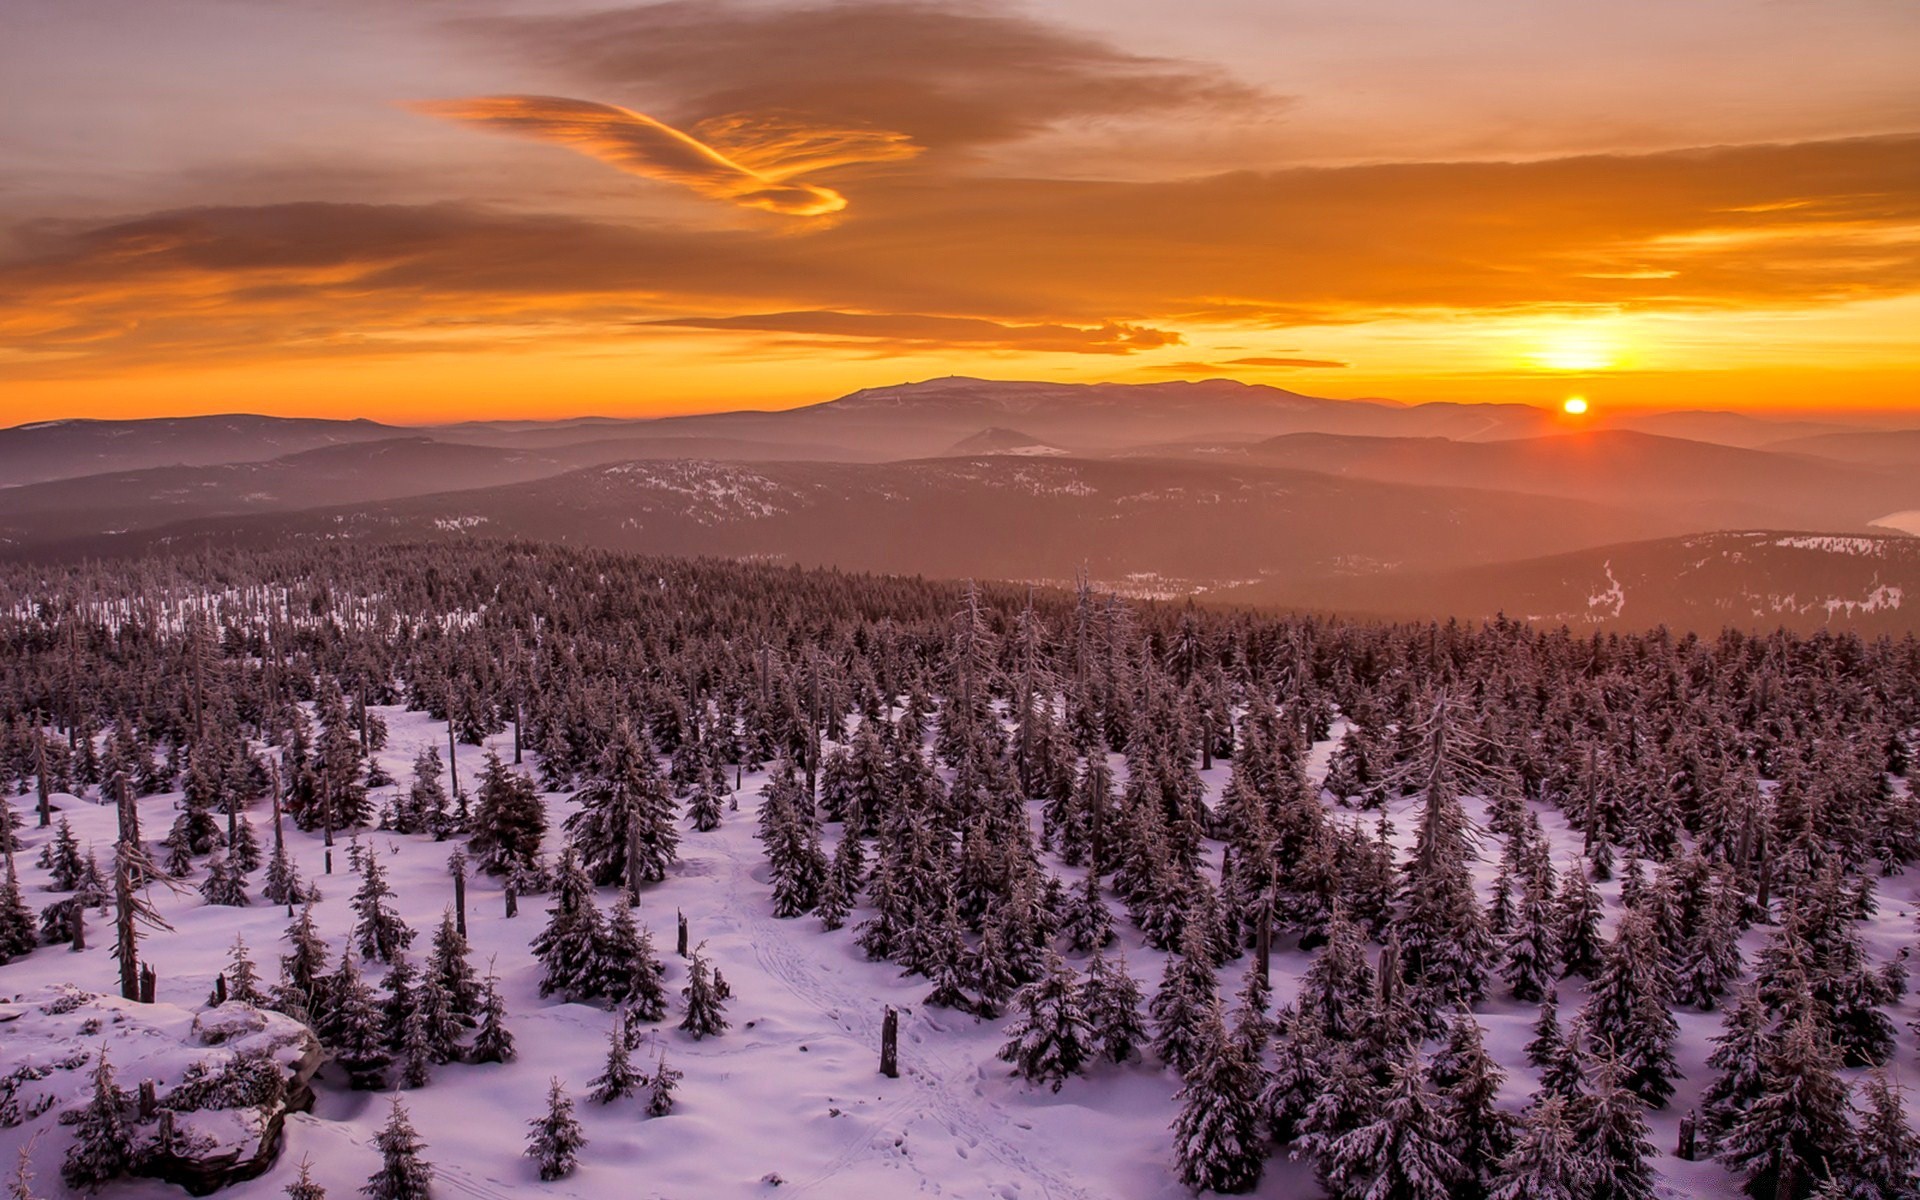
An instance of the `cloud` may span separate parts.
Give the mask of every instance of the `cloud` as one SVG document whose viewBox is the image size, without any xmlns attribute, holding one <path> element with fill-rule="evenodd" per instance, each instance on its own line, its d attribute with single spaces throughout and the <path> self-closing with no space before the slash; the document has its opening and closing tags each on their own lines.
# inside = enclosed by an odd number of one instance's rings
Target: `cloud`
<svg viewBox="0 0 1920 1200">
<path fill-rule="evenodd" d="M 559 97 L 518 95 L 417 102 L 413 109 L 443 119 L 565 146 L 623 171 L 676 183 L 707 197 L 787 215 L 816 216 L 841 211 L 848 201 L 833 188 L 795 181 L 794 176 L 850 163 L 896 160 L 919 152 L 904 136 L 880 130 L 818 128 L 775 115 L 734 114 L 701 123 L 706 141 L 641 113 L 613 105 Z"/>
<path fill-rule="evenodd" d="M 945 148 L 1014 140 L 1066 121 L 1273 108 L 1279 100 L 1212 67 L 1122 51 L 1101 40 L 993 7 L 869 0 L 789 6 L 744 3 L 739 0 L 674 0 L 594 12 L 480 18 L 459 22 L 518 63 L 528 62 L 588 85 L 655 97 L 686 124 L 735 112 L 793 111 L 827 123 L 903 130 L 922 146 Z"/>
<path fill-rule="evenodd" d="M 1345 362 L 1330 360 L 1279 358 L 1237 358 L 1217 363 L 1198 361 L 1184 361 L 1153 364 L 1146 368 L 1154 371 L 1187 375 L 1209 375 L 1232 374 L 1235 367 L 1304 369 L 1315 368 L 1344 368 L 1350 365 Z"/>
<path fill-rule="evenodd" d="M 450 343 L 505 345 L 567 339 L 628 345 L 644 321 L 698 319 L 706 328 L 963 350 L 1012 344 L 1147 348 L 1141 339 L 1212 323 L 1248 330 L 1496 313 L 1812 311 L 1835 303 L 1920 295 L 1920 134 L 1894 137 L 1504 164 L 1427 163 L 1243 173 L 1168 183 L 971 178 L 960 188 L 883 175 L 864 181 L 855 213 L 796 238 L 775 227 L 688 229 L 447 205 L 296 204 L 191 208 L 120 220 L 45 220 L 14 229 L 0 275 L 0 374 L 110 372 L 138 362 L 409 352 Z"/>
<path fill-rule="evenodd" d="M 1344 368 L 1350 364 L 1340 361 L 1303 358 L 1267 357 L 1246 357 L 1227 360 L 1227 365 L 1275 368 Z"/>
<path fill-rule="evenodd" d="M 1011 325 L 980 318 L 814 310 L 768 314 L 710 317 L 681 317 L 647 321 L 648 325 L 710 330 L 791 334 L 803 337 L 871 341 L 906 350 L 934 347 L 975 347 L 985 349 L 1103 354 L 1127 354 L 1181 343 L 1180 334 L 1149 327 L 1110 322 L 1089 328 L 1057 324 Z"/>
</svg>

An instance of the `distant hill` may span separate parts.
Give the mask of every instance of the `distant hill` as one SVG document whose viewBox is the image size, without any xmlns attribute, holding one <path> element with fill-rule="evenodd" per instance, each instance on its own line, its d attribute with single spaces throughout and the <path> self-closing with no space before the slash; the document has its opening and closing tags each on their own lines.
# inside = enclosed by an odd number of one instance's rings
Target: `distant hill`
<svg viewBox="0 0 1920 1200">
<path fill-rule="evenodd" d="M 327 420 L 232 414 L 228 415 L 134 420 L 66 420 L 38 422 L 0 429 L 0 485 L 18 485 L 111 472 L 175 465 L 200 466 L 269 459 L 316 447 L 387 439 L 416 432 L 368 420 Z"/>
<path fill-rule="evenodd" d="M 1648 628 L 1660 625 L 1709 632 L 1728 626 L 1762 630 L 1783 626 L 1803 631 L 1838 627 L 1869 634 L 1920 632 L 1920 537 L 1854 536 L 1768 531 L 1714 533 L 1586 549 L 1532 560 L 1437 571 L 1397 572 L 1295 588 L 1278 581 L 1229 590 L 1218 597 L 1246 603 L 1322 608 L 1385 617 L 1489 619 L 1498 614 L 1534 622 L 1578 628 Z"/>
<path fill-rule="evenodd" d="M 1804 454 L 1849 463 L 1887 468 L 1920 469 L 1920 429 L 1853 431 L 1794 438 L 1770 444 L 1768 450 Z"/>
<path fill-rule="evenodd" d="M 947 449 L 946 456 L 966 457 L 984 455 L 1001 455 L 1021 457 L 1052 457 L 1069 455 L 1069 450 L 1016 430 L 992 427 L 962 439 Z"/>
<path fill-rule="evenodd" d="M 1871 522 L 1887 513 L 1920 506 L 1920 474 L 1847 465 L 1824 460 L 1620 430 L 1595 430 L 1547 437 L 1473 443 L 1431 438 L 1378 438 L 1315 434 L 1289 435 L 1244 447 L 1247 460 L 1386 481 L 1435 486 L 1474 486 L 1603 502 L 1655 511 L 1690 530 L 1767 527 L 1867 530 Z"/>
<path fill-rule="evenodd" d="M 706 554 L 933 576 L 1068 581 L 1083 567 L 1102 583 L 1133 592 L 1173 595 L 1273 577 L 1333 575 L 1493 561 L 1647 536 L 1667 530 L 1649 517 L 1596 504 L 1479 490 L 1410 487 L 1261 466 L 989 456 L 876 464 L 643 461 L 598 467 L 511 485 L 274 515 L 179 522 L 140 532 L 42 545 L 39 551 L 102 553 L 205 543 L 267 545 L 305 538 L 395 540 L 457 536 L 515 537 L 657 553 Z"/>
</svg>

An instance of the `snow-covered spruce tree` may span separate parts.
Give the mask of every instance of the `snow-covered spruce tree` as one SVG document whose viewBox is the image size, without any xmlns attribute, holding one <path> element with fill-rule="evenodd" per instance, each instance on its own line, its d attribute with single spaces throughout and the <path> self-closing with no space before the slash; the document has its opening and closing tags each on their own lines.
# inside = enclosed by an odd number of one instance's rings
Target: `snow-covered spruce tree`
<svg viewBox="0 0 1920 1200">
<path fill-rule="evenodd" d="M 353 937 L 363 957 L 389 963 L 413 942 L 414 933 L 393 907 L 394 892 L 389 884 L 378 851 L 371 851 L 363 855 L 362 881 L 350 903 L 357 916 Z"/>
<path fill-rule="evenodd" d="M 503 763 L 495 752 L 488 752 L 470 822 L 468 845 L 480 868 L 493 875 L 508 875 L 517 868 L 530 869 L 538 857 L 547 825 L 546 811 L 531 781 Z"/>
<path fill-rule="evenodd" d="M 655 752 L 644 727 L 637 729 L 624 718 L 617 722 L 586 783 L 576 796 L 582 808 L 567 819 L 565 828 L 585 870 L 597 886 L 622 886 L 631 892 L 642 884 L 662 880 L 677 854 L 678 833 L 670 788 L 658 769 Z"/>
<path fill-rule="evenodd" d="M 1688 932 L 1675 972 L 1675 1000 L 1709 1011 L 1713 1010 L 1729 988 L 1744 973 L 1744 963 L 1739 945 L 1741 907 L 1745 895 L 1727 887 L 1716 888 L 1696 928 Z"/>
<path fill-rule="evenodd" d="M 610 1030 L 608 1049 L 605 1066 L 601 1074 L 590 1081 L 589 1097 L 597 1103 L 604 1105 L 614 1100 L 630 1096 L 647 1080 L 631 1065 L 631 1049 L 628 1030 L 628 1014 L 624 1008 L 616 1011 L 614 1023 Z"/>
<path fill-rule="evenodd" d="M 7 876 L 0 884 L 0 965 L 26 955 L 39 944 L 34 911 L 26 902 L 16 875 L 10 870 Z"/>
<path fill-rule="evenodd" d="M 1409 1053 L 1391 1065 L 1387 1084 L 1379 1095 L 1374 1116 L 1325 1146 L 1322 1165 L 1333 1196 L 1370 1200 L 1450 1200 L 1452 1183 L 1461 1177 L 1461 1166 L 1451 1150 L 1453 1132 L 1427 1088 L 1416 1059 Z"/>
<path fill-rule="evenodd" d="M 1312 1024 L 1327 1037 L 1346 1040 L 1358 1034 L 1375 986 L 1375 974 L 1366 954 L 1364 931 L 1338 910 L 1327 925 L 1328 936 L 1301 979 L 1296 1005 L 1300 1019 Z"/>
<path fill-rule="evenodd" d="M 1007 1029 L 1008 1038 L 998 1054 L 1001 1059 L 1014 1065 L 1014 1072 L 1031 1084 L 1047 1084 L 1057 1093 L 1067 1077 L 1077 1073 L 1095 1051 L 1092 1027 L 1083 1006 L 1080 985 L 1072 969 L 1057 954 L 1049 952 L 1041 978 L 1017 991 L 1011 1007 L 1016 1016 Z"/>
<path fill-rule="evenodd" d="M 443 910 L 443 920 L 435 933 L 426 971 L 445 992 L 448 1007 L 463 1028 L 471 1028 L 480 1003 L 480 986 L 469 960 L 469 940 L 459 931 L 452 910 Z"/>
<path fill-rule="evenodd" d="M 324 984 L 328 968 L 329 950 L 314 921 L 313 903 L 308 902 L 283 935 L 292 949 L 280 958 L 280 981 L 274 989 L 273 1006 L 285 1013 L 288 1003 L 299 1003 L 316 1028 L 324 1027 L 330 1005 Z"/>
<path fill-rule="evenodd" d="M 231 867 L 226 856 L 216 851 L 209 860 L 207 876 L 199 888 L 205 904 L 232 907 L 243 907 L 249 904 L 245 878 Z"/>
<path fill-rule="evenodd" d="M 1004 1009 L 1004 1005 L 1021 983 L 1000 920 L 986 923 L 979 945 L 969 957 L 971 986 L 976 996 L 974 1007 L 980 1015 L 990 1018 L 998 1017 Z"/>
<path fill-rule="evenodd" d="M 311 1178 L 311 1157 L 304 1157 L 299 1165 L 297 1177 L 287 1185 L 283 1193 L 287 1200 L 326 1200 L 326 1189 Z"/>
<path fill-rule="evenodd" d="M 1650 1105 L 1662 1108 L 1673 1091 L 1672 1079 L 1679 1074 L 1672 1055 L 1679 1028 L 1670 1008 L 1672 988 L 1665 960 L 1652 919 L 1643 910 L 1630 910 L 1621 918 L 1615 938 L 1607 947 L 1600 973 L 1594 979 L 1582 1017 L 1589 1033 L 1609 1044 L 1625 1071 L 1625 1084 Z"/>
<path fill-rule="evenodd" d="M 1556 901 L 1562 978 L 1577 975 L 1587 979 L 1593 979 L 1600 970 L 1603 947 L 1600 931 L 1602 900 L 1588 876 L 1583 863 L 1576 863 L 1562 873 L 1561 889 Z"/>
<path fill-rule="evenodd" d="M 1500 1164 L 1513 1144 L 1513 1119 L 1496 1104 L 1504 1074 L 1486 1051 L 1481 1026 L 1471 1013 L 1463 1010 L 1451 1021 L 1446 1051 L 1429 1065 L 1433 1084 L 1440 1096 L 1440 1109 L 1453 1133 L 1450 1147 L 1461 1168 L 1452 1190 L 1455 1200 L 1479 1200 L 1489 1194 Z"/>
<path fill-rule="evenodd" d="M 650 1080 L 647 1113 L 648 1117 L 663 1117 L 671 1112 L 674 1102 L 674 1092 L 684 1073 L 668 1065 L 663 1046 Z"/>
<path fill-rule="evenodd" d="M 499 988 L 499 977 L 492 971 L 491 962 L 489 972 L 483 981 L 478 1010 L 478 1027 L 467 1058 L 472 1063 L 503 1063 L 512 1061 L 516 1055 L 513 1036 L 505 1024 L 506 1016 L 505 1003 Z"/>
<path fill-rule="evenodd" d="M 1098 876 L 1090 870 L 1080 885 L 1074 889 L 1063 920 L 1062 931 L 1075 951 L 1090 952 L 1110 945 L 1114 938 L 1114 924 L 1111 911 L 1101 893 Z"/>
<path fill-rule="evenodd" d="M 242 877 L 259 868 L 262 861 L 259 840 L 250 820 L 244 816 L 240 816 L 234 826 L 233 834 L 228 840 L 228 856 L 230 868 Z"/>
<path fill-rule="evenodd" d="M 847 877 L 841 866 L 845 857 L 842 853 L 848 840 L 858 840 L 849 835 L 843 835 L 829 866 L 826 876 L 821 886 L 814 910 L 821 920 L 822 928 L 830 932 L 843 927 L 855 901 L 855 894 L 849 889 Z"/>
<path fill-rule="evenodd" d="M 1268 1145 L 1260 1133 L 1260 1071 L 1225 1028 L 1219 1004 L 1214 1000 L 1202 1025 L 1201 1046 L 1175 1100 L 1182 1106 L 1173 1124 L 1176 1154 L 1183 1183 L 1196 1190 L 1232 1194 L 1248 1192 L 1259 1182 Z"/>
<path fill-rule="evenodd" d="M 650 931 L 638 924 L 631 909 L 623 904 L 616 904 L 605 924 L 605 932 L 598 951 L 598 975 L 587 989 L 618 1004 L 628 1005 L 634 1018 L 648 1022 L 661 1020 L 666 1012 L 664 969 L 653 943 Z"/>
<path fill-rule="evenodd" d="M 1459 798 L 1465 788 L 1491 782 L 1479 753 L 1485 740 L 1470 728 L 1465 706 L 1441 691 L 1418 726 L 1419 741 L 1413 757 L 1396 769 L 1396 780 L 1418 792 L 1422 799 L 1421 814 L 1394 924 L 1401 946 L 1401 961 L 1418 1010 L 1429 1015 L 1442 1006 L 1475 1002 L 1482 997 L 1494 952 L 1469 865 L 1478 857 L 1474 832 Z"/>
<path fill-rule="evenodd" d="M 1837 1169 L 1849 1164 L 1854 1149 L 1847 1086 L 1839 1074 L 1839 1054 L 1811 1014 L 1802 1014 L 1775 1042 L 1762 1061 L 1763 1092 L 1719 1141 L 1719 1155 L 1729 1169 L 1746 1175 L 1746 1192 L 1757 1200 L 1805 1200 Z"/>
<path fill-rule="evenodd" d="M 53 839 L 45 846 L 38 860 L 40 866 L 48 871 L 47 890 L 55 892 L 72 892 L 78 887 L 84 866 L 79 842 L 67 817 L 61 817 L 56 825 Z"/>
<path fill-rule="evenodd" d="M 268 859 L 261 889 L 262 898 L 272 904 L 292 904 L 304 893 L 297 865 L 287 850 L 284 841 L 278 841 L 275 845 Z"/>
<path fill-rule="evenodd" d="M 1580 1152 L 1589 1167 L 1588 1194 L 1593 1200 L 1654 1200 L 1654 1177 L 1650 1161 L 1655 1153 L 1644 1114 L 1645 1102 L 1626 1085 L 1627 1067 L 1611 1052 L 1599 1054 L 1591 1092 L 1579 1102 L 1574 1111 L 1575 1138 Z"/>
<path fill-rule="evenodd" d="M 389 1060 L 385 1015 L 374 993 L 359 973 L 354 954 L 343 953 L 338 969 L 326 981 L 327 1015 L 318 1032 L 348 1074 L 351 1086 L 361 1090 L 377 1089 L 384 1085 L 384 1069 Z"/>
<path fill-rule="evenodd" d="M 711 832 L 719 828 L 723 818 L 723 809 L 726 796 L 726 786 L 723 777 L 717 769 L 711 769 L 702 773 L 687 800 L 686 811 L 687 819 L 696 832 Z"/>
<path fill-rule="evenodd" d="M 1568 1120 L 1565 1101 L 1557 1095 L 1543 1094 L 1536 1097 L 1522 1120 L 1515 1144 L 1499 1165 L 1488 1200 L 1583 1200 L 1587 1193 L 1587 1170 L 1577 1151 L 1573 1130 Z"/>
<path fill-rule="evenodd" d="M 1560 1056 L 1565 1046 L 1565 1040 L 1558 1021 L 1557 1003 L 1551 996 L 1541 1001 L 1536 1019 L 1532 1027 L 1533 1038 L 1523 1047 L 1528 1064 L 1537 1068 L 1544 1068 Z"/>
<path fill-rule="evenodd" d="M 563 856 L 555 877 L 554 906 L 549 909 L 549 923 L 531 944 L 544 969 L 539 991 L 542 997 L 558 993 L 575 1000 L 596 996 L 602 976 L 601 953 L 607 940 L 602 917 L 593 897 L 593 885 L 571 848 Z"/>
<path fill-rule="evenodd" d="M 1204 934 L 1197 925 L 1191 927 L 1181 952 L 1168 958 L 1161 983 L 1148 1007 L 1154 1028 L 1153 1048 L 1162 1061 L 1183 1076 L 1191 1069 L 1201 1049 L 1206 1015 L 1217 996 L 1215 975 Z"/>
<path fill-rule="evenodd" d="M 1531 1002 L 1539 1001 L 1551 991 L 1561 962 L 1552 876 L 1544 859 L 1526 878 L 1520 900 L 1505 939 L 1501 972 L 1515 999 Z"/>
<path fill-rule="evenodd" d="M 1128 972 L 1124 957 L 1109 960 L 1099 951 L 1089 961 L 1081 993 L 1081 1001 L 1098 1054 L 1109 1062 L 1121 1064 L 1137 1059 L 1149 1039 L 1141 1014 L 1143 994 L 1138 982 Z"/>
<path fill-rule="evenodd" d="M 130 1103 L 129 1095 L 118 1086 L 104 1046 L 99 1054 L 93 1074 L 92 1092 L 86 1105 L 79 1110 L 74 1126 L 74 1140 L 63 1162 L 62 1179 L 69 1188 L 89 1191 L 124 1174 L 133 1161 Z"/>
<path fill-rule="evenodd" d="M 381 1164 L 360 1191 L 371 1200 L 427 1200 L 434 1169 L 422 1156 L 425 1146 L 411 1125 L 406 1108 L 396 1095 L 391 1101 L 389 1119 L 374 1138 L 374 1145 L 381 1155 Z"/>
<path fill-rule="evenodd" d="M 679 1028 L 697 1040 L 722 1034 L 729 1026 L 724 1014 L 724 1006 L 715 988 L 710 963 L 697 948 L 692 954 L 689 970 L 689 984 L 681 991 L 687 1007 Z"/>
<path fill-rule="evenodd" d="M 558 1180 L 572 1174 L 577 1165 L 579 1151 L 588 1143 L 574 1113 L 573 1102 L 556 1076 L 551 1080 L 546 1113 L 527 1122 L 531 1129 L 525 1155 L 537 1162 L 542 1181 Z"/>
<path fill-rule="evenodd" d="M 398 833 L 430 833 L 443 838 L 450 830 L 447 792 L 444 783 L 446 772 L 436 745 L 429 745 L 418 753 L 413 764 L 411 783 L 407 793 L 396 805 L 394 827 Z"/>
<path fill-rule="evenodd" d="M 1849 1171 L 1850 1194 L 1862 1200 L 1920 1200 L 1920 1140 L 1905 1117 L 1903 1089 L 1891 1084 L 1884 1072 L 1871 1071 L 1859 1090 L 1864 1103 L 1856 1122 L 1856 1146 Z"/>
<path fill-rule="evenodd" d="M 431 1021 L 424 1008 L 416 1004 L 407 1010 L 399 1025 L 399 1040 L 392 1053 L 398 1066 L 398 1079 L 401 1086 L 411 1089 L 426 1087 L 431 1080 L 432 1070 L 436 1062 L 436 1050 Z"/>
<path fill-rule="evenodd" d="M 1764 1093 L 1764 1062 L 1770 1046 L 1769 1015 L 1756 987 L 1748 987 L 1723 1019 L 1722 1032 L 1711 1039 L 1714 1045 L 1706 1064 L 1717 1072 L 1703 1092 L 1700 1102 L 1700 1129 L 1705 1145 L 1713 1148 L 1726 1133 L 1742 1123 L 1748 1110 Z"/>
<path fill-rule="evenodd" d="M 227 992 L 230 1000 L 256 1006 L 264 1006 L 268 1000 L 260 986 L 258 969 L 252 960 L 243 935 L 237 933 L 229 952 L 229 964 L 226 973 L 228 985 Z"/>
</svg>

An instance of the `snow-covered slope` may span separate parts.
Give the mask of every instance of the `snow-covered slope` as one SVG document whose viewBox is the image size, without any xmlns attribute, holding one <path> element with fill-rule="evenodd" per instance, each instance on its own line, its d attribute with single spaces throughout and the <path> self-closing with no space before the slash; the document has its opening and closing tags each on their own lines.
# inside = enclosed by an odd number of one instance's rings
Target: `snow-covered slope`
<svg viewBox="0 0 1920 1200">
<path fill-rule="evenodd" d="M 527 945 L 544 924 L 544 898 L 530 896 L 508 920 L 499 883 L 482 876 L 468 890 L 474 964 L 499 971 L 520 1056 L 511 1065 L 443 1065 L 426 1088 L 403 1094 L 437 1172 L 436 1196 L 496 1200 L 518 1195 L 736 1198 L 775 1195 L 860 1200 L 921 1196 L 998 1200 L 1181 1200 L 1169 1135 L 1178 1080 L 1158 1063 L 1095 1067 L 1056 1093 L 1021 1084 L 996 1057 L 1006 1024 L 921 1005 L 928 981 L 863 958 L 850 928 L 824 933 L 815 917 L 775 920 L 754 820 L 763 776 L 746 775 L 736 810 L 711 834 L 683 830 L 678 866 L 644 894 L 639 912 L 666 958 L 673 1016 L 648 1030 L 642 1065 L 662 1049 L 685 1074 L 672 1115 L 649 1120 L 631 1100 L 603 1108 L 585 1100 L 586 1082 L 600 1071 L 611 1015 L 599 1008 L 538 997 L 539 967 Z M 144 953 L 159 968 L 159 1000 L 201 1006 L 238 933 L 270 979 L 288 914 L 276 906 L 214 907 L 157 889 L 154 896 L 174 930 L 151 936 Z M 333 1197 L 352 1197 L 377 1163 L 369 1141 L 388 1113 L 383 1097 L 343 1089 L 336 1068 L 325 1070 L 315 1111 L 289 1118 L 286 1149 L 271 1173 L 222 1193 L 249 1200 L 277 1197 L 305 1158 Z M 1712 1074 L 1703 1064 L 1721 1016 L 1680 1010 L 1679 1091 L 1669 1108 L 1649 1115 L 1669 1195 L 1731 1199 L 1738 1188 L 1720 1165 L 1672 1158 L 1678 1122 Z M 387 864 L 403 917 L 425 935 L 452 901 L 447 842 L 369 831 L 358 840 Z M 733 987 L 725 1035 L 696 1042 L 674 1028 L 686 964 L 671 954 L 677 913 Z M 590 1143 L 574 1176 L 543 1185 L 521 1147 L 554 1076 L 573 1090 Z M 0 968 L 0 993 L 32 992 L 62 982 L 112 991 L 116 968 L 100 936 L 81 954 L 50 946 Z M 1521 1052 L 1538 1009 L 1500 996 L 1479 1011 L 1493 1056 L 1509 1070 L 1501 1103 L 1517 1112 L 1538 1083 Z M 342 846 L 329 878 L 319 835 L 286 830 L 302 872 L 324 891 L 316 916 L 336 957 L 345 948 L 353 883 Z M 1880 910 L 1866 928 L 1869 953 L 1884 960 L 1910 940 L 1918 876 L 1882 880 Z M 444 728 L 419 714 L 383 709 L 391 736 L 379 762 L 402 780 L 419 749 L 444 743 Z M 84 844 L 104 853 L 115 828 L 111 809 L 63 796 L 57 802 Z M 1274 1158 L 1255 1195 L 1276 1199 L 1318 1194 L 1307 1167 Z M 901 1009 L 901 1078 L 886 1080 L 875 1069 L 884 1006 Z M 28 798 L 7 798 L 29 820 L 20 861 L 35 906 L 49 899 L 34 858 L 48 834 L 33 827 Z M 1163 958 L 1120 923 L 1128 966 L 1150 991 L 1161 975 Z M 1275 958 L 1276 1003 L 1289 1002 L 1309 956 L 1283 946 Z M 56 1181 L 69 1134 L 57 1128 L 33 1146 L 42 1183 Z M 1581 840 L 1557 812 L 1541 812 L 1558 861 L 1571 861 Z M 104 1195 L 125 1200 L 179 1194 L 149 1181 L 112 1184 Z M 162 829 L 176 796 L 145 799 L 144 828 Z M 1581 1006 L 1584 986 L 1570 979 L 1558 989 L 1563 1023 Z M 1911 996 L 1889 1010 L 1911 1055 L 1907 1026 L 1920 1010 Z M 10 1163 L 28 1129 L 0 1129 L 0 1164 Z M 1404 848 L 1416 823 L 1403 800 L 1389 811 Z M 1236 992 L 1251 955 L 1222 969 L 1221 991 Z M 483 751 L 462 745 L 458 766 L 471 787 Z M 565 796 L 545 797 L 554 826 L 574 807 Z M 1308 770 L 1324 773 L 1332 741 L 1316 746 Z M 1204 776 L 1216 798 L 1230 769 L 1223 763 Z M 1619 910 L 1619 882 L 1601 885 L 1611 915 Z M 1484 889 L 1492 875 L 1497 846 L 1476 867 Z M 489 746 L 510 757 L 511 733 L 491 738 Z M 0 1031 L 0 1067 L 17 1052 Z M 1049 859 L 1049 866 L 1071 882 L 1082 874 Z M 1764 933 L 1750 934 L 1749 962 Z"/>
</svg>

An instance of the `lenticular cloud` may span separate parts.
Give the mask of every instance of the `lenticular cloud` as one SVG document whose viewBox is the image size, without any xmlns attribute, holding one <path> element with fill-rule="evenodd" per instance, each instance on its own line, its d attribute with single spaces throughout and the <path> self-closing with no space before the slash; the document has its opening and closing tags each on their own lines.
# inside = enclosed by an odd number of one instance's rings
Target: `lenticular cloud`
<svg viewBox="0 0 1920 1200">
<path fill-rule="evenodd" d="M 642 113 L 614 105 L 560 97 L 507 95 L 415 103 L 416 110 L 453 121 L 563 145 L 623 171 L 680 184 L 704 196 L 791 216 L 819 216 L 846 209 L 847 198 L 835 189 L 797 180 L 798 175 L 851 163 L 898 160 L 920 151 L 903 133 L 857 128 L 824 128 L 781 115 L 732 114 L 703 121 L 688 133 Z"/>
</svg>

